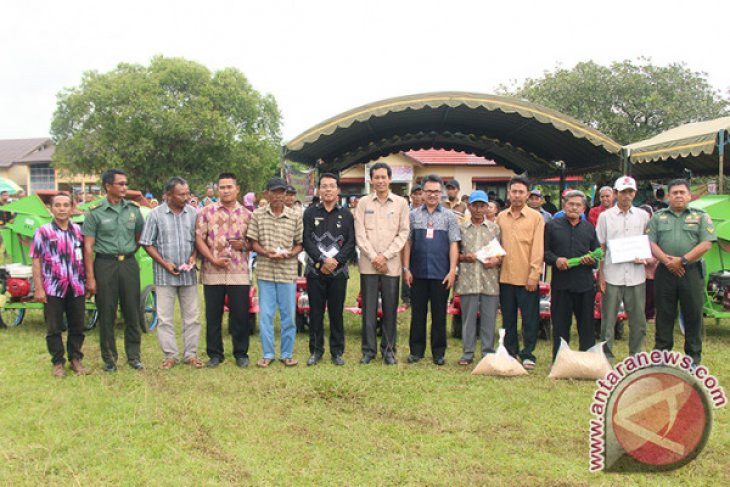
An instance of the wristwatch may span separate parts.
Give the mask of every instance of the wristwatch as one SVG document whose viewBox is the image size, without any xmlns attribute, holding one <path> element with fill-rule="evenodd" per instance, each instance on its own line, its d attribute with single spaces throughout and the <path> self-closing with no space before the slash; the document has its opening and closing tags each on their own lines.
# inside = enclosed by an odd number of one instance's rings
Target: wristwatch
<svg viewBox="0 0 730 487">
<path fill-rule="evenodd" d="M 683 266 L 687 266 L 689 263 L 689 262 L 685 256 L 682 256 L 681 258 L 681 262 Z"/>
<path fill-rule="evenodd" d="M 408 269 L 410 268 L 405 267 L 403 267 L 402 270 L 403 273 L 411 271 Z"/>
</svg>

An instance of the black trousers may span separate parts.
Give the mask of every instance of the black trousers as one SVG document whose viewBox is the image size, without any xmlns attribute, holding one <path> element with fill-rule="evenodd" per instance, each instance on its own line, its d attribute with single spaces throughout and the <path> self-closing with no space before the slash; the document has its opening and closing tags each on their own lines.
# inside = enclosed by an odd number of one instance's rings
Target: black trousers
<svg viewBox="0 0 730 487">
<path fill-rule="evenodd" d="M 324 355 L 324 313 L 327 308 L 330 327 L 330 337 L 329 342 L 331 355 L 335 357 L 343 354 L 345 347 L 344 327 L 343 320 L 344 304 L 347 288 L 347 278 L 319 278 L 307 277 L 307 290 L 309 298 L 310 312 L 309 337 L 309 354 Z"/>
<path fill-rule="evenodd" d="M 570 333 L 573 316 L 576 320 L 579 339 L 579 349 L 584 352 L 595 345 L 595 322 L 594 317 L 595 289 L 579 293 L 566 290 L 559 290 L 551 289 L 551 316 L 553 328 L 553 359 L 554 361 L 560 346 L 561 337 L 570 344 Z"/>
<path fill-rule="evenodd" d="M 655 278 L 656 336 L 655 349 L 662 350 L 672 350 L 674 342 L 674 327 L 677 317 L 677 302 L 683 314 L 685 329 L 685 354 L 691 357 L 695 363 L 699 364 L 701 359 L 702 345 L 702 334 L 704 295 L 704 280 L 701 267 L 697 262 L 686 267 L 686 274 L 681 278 L 674 275 L 663 264 L 657 267 Z"/>
<path fill-rule="evenodd" d="M 502 325 L 505 330 L 505 347 L 512 356 L 519 356 L 523 360 L 529 359 L 535 361 L 534 351 L 537 340 L 539 316 L 539 289 L 531 292 L 527 291 L 525 286 L 520 285 L 500 284 L 500 305 L 502 313 Z M 524 349 L 519 350 L 519 339 L 517 329 L 517 323 L 518 309 L 521 313 L 523 330 Z"/>
<path fill-rule="evenodd" d="M 388 276 L 377 274 L 361 274 L 362 310 L 362 353 L 374 358 L 377 354 L 377 337 L 376 333 L 378 304 L 378 296 L 382 295 L 382 334 L 380 347 L 383 356 L 396 354 L 397 331 L 397 312 L 400 277 Z"/>
<path fill-rule="evenodd" d="M 410 354 L 422 358 L 426 350 L 427 315 L 429 301 L 431 306 L 431 351 L 434 359 L 443 357 L 447 348 L 446 327 L 446 314 L 449 291 L 440 279 L 413 279 L 411 289 L 412 314 L 409 341 Z"/>
<path fill-rule="evenodd" d="M 85 295 L 74 297 L 70 289 L 64 298 L 47 296 L 47 301 L 44 306 L 44 315 L 47 328 L 46 341 L 53 365 L 65 363 L 62 335 L 63 318 L 65 313 L 68 328 L 67 349 L 68 360 L 83 359 L 83 354 L 81 350 L 84 341 L 85 307 Z"/>
<path fill-rule="evenodd" d="M 96 304 L 98 312 L 98 323 L 101 353 L 103 361 L 107 363 L 117 363 L 118 357 L 114 329 L 118 307 L 120 307 L 125 324 L 124 335 L 125 352 L 129 362 L 140 359 L 141 334 L 140 319 L 140 308 L 141 304 L 140 289 L 140 271 L 139 266 L 135 258 L 129 258 L 122 261 L 96 258 L 94 262 L 94 271 L 97 283 Z"/>
<path fill-rule="evenodd" d="M 249 327 L 249 285 L 204 285 L 204 296 L 206 307 L 206 352 L 209 358 L 215 358 L 224 359 L 224 350 L 222 336 L 222 319 L 225 296 L 228 295 L 229 319 L 229 332 L 232 338 L 234 358 L 248 357 L 249 339 L 250 334 Z"/>
</svg>

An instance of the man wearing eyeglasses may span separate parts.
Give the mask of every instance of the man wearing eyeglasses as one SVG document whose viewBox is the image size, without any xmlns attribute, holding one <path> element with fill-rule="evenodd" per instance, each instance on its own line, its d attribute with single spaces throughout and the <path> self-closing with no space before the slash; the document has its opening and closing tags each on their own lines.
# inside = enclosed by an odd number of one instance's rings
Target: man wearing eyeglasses
<svg viewBox="0 0 730 487">
<path fill-rule="evenodd" d="M 87 295 L 95 295 L 98 314 L 100 346 L 105 372 L 115 372 L 118 356 L 114 332 L 114 324 L 119 304 L 125 323 L 124 343 L 128 363 L 133 369 L 140 370 L 144 368 L 140 358 L 141 329 L 140 324 L 140 272 L 135 256 L 144 223 L 139 207 L 135 202 L 125 200 L 128 186 L 127 174 L 119 169 L 109 169 L 102 176 L 102 185 L 106 192 L 106 198 L 90 208 L 83 225 L 84 245 L 84 260 L 87 279 L 86 286 Z"/>
</svg>

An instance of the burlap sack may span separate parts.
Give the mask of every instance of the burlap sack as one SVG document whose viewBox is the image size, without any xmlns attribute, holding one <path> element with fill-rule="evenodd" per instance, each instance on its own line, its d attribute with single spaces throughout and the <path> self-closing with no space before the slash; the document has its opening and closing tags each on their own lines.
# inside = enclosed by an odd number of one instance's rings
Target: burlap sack
<svg viewBox="0 0 730 487">
<path fill-rule="evenodd" d="M 548 377 L 555 379 L 578 379 L 595 380 L 603 378 L 612 368 L 603 351 L 603 342 L 598 343 L 585 352 L 571 350 L 567 342 L 561 338 L 561 344 L 554 363 Z"/>
<path fill-rule="evenodd" d="M 520 363 L 514 358 L 510 356 L 503 344 L 504 340 L 505 330 L 500 328 L 499 333 L 499 345 L 496 352 L 485 355 L 472 372 L 472 375 L 481 375 L 509 377 L 516 376 L 528 375 L 528 373 Z"/>
</svg>

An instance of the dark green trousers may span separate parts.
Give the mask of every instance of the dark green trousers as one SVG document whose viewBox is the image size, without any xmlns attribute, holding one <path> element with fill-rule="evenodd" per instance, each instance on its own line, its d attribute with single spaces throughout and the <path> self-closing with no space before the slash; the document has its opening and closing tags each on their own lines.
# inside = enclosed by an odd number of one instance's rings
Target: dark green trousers
<svg viewBox="0 0 730 487">
<path fill-rule="evenodd" d="M 701 359 L 702 345 L 702 334 L 704 295 L 704 282 L 701 266 L 697 263 L 692 263 L 686 269 L 685 275 L 680 278 L 671 273 L 665 266 L 659 265 L 656 270 L 655 283 L 656 331 L 655 350 L 672 350 L 674 342 L 674 327 L 677 317 L 678 303 L 684 319 L 685 329 L 685 354 L 691 357 L 698 365 Z"/>
<path fill-rule="evenodd" d="M 94 260 L 94 271 L 97 285 L 96 304 L 98 312 L 98 321 L 101 353 L 104 363 L 116 363 L 118 359 L 114 330 L 118 307 L 120 306 L 125 325 L 124 334 L 125 353 L 129 362 L 140 359 L 141 330 L 140 323 L 140 271 L 136 259 L 130 258 L 123 261 L 100 259 Z"/>
</svg>

